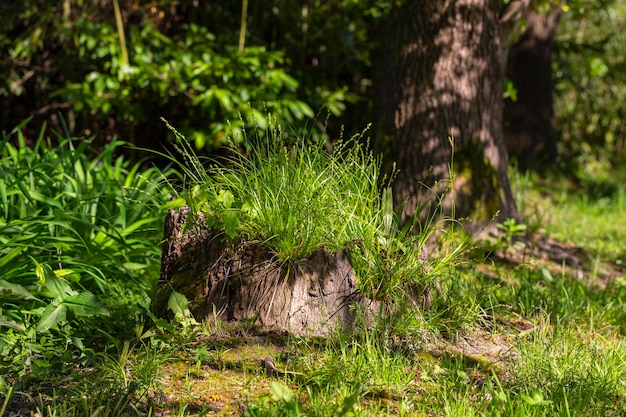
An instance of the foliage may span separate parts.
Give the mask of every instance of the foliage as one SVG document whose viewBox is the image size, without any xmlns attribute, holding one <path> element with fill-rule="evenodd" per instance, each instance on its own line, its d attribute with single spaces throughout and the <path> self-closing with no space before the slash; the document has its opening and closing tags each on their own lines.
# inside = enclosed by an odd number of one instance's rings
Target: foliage
<svg viewBox="0 0 626 417">
<path fill-rule="evenodd" d="M 133 165 L 114 154 L 124 143 L 114 140 L 98 152 L 90 148 L 90 141 L 56 137 L 54 142 L 40 134 L 32 148 L 26 146 L 26 139 L 19 127 L 0 141 L 0 262 L 3 272 L 0 282 L 0 343 L 2 374 L 28 375 L 38 368 L 65 363 L 85 349 L 83 337 L 96 329 L 122 334 L 132 332 L 140 319 L 141 309 L 148 306 L 147 293 L 153 286 L 158 273 L 160 254 L 157 238 L 162 221 L 159 209 L 168 196 L 168 191 L 159 185 L 163 175 L 153 167 L 140 172 L 141 163 Z M 12 145 L 11 138 L 16 137 L 17 145 Z"/>
<path fill-rule="evenodd" d="M 600 2 L 581 0 L 564 15 L 561 21 L 555 45 L 555 106 L 558 126 L 561 132 L 560 151 L 564 161 L 576 156 L 574 165 L 579 167 L 575 173 L 581 177 L 610 176 L 611 163 L 617 163 L 624 158 L 624 138 L 626 134 L 626 127 L 623 122 L 626 116 L 622 104 L 626 99 L 625 60 L 623 50 L 626 21 L 626 6 L 623 1 L 604 0 Z"/>
<path fill-rule="evenodd" d="M 272 381 L 270 385 L 271 393 L 271 398 L 275 404 L 270 403 L 268 398 L 263 398 L 261 404 L 252 406 L 247 412 L 247 415 L 256 417 L 261 416 L 281 416 L 294 417 L 310 415 L 303 411 L 303 405 L 297 401 L 294 393 L 286 386 L 277 381 Z"/>
<path fill-rule="evenodd" d="M 140 146 L 153 146 L 156 139 L 163 139 L 167 131 L 158 129 L 156 118 L 164 116 L 173 121 L 200 149 L 222 145 L 226 125 L 230 122 L 237 128 L 268 124 L 265 115 L 268 110 L 297 130 L 299 125 L 311 124 L 313 116 L 325 107 L 335 115 L 344 114 L 347 103 L 354 103 L 371 85 L 363 65 L 371 59 L 365 47 L 370 43 L 364 21 L 383 12 L 388 2 L 364 3 L 338 0 L 316 7 L 285 1 L 278 2 L 271 8 L 252 3 L 247 18 L 241 19 L 241 2 L 200 3 L 187 0 L 175 3 L 159 0 L 146 7 L 136 0 L 117 2 L 66 0 L 61 8 L 55 1 L 29 0 L 20 4 L 2 4 L 0 18 L 1 71 L 8 76 L 0 81 L 0 95 L 4 96 L 1 124 L 17 123 L 26 114 L 44 114 L 62 110 L 73 134 L 81 135 L 98 134 L 100 138 L 116 133 Z M 238 42 L 242 34 L 247 34 L 247 42 Z"/>
<path fill-rule="evenodd" d="M 150 24 L 141 28 L 131 26 L 128 40 L 130 48 L 128 62 L 119 59 L 120 52 L 114 27 L 85 21 L 75 25 L 78 34 L 78 57 L 100 63 L 80 80 L 67 84 L 58 92 L 73 103 L 77 112 L 99 110 L 102 115 L 114 115 L 119 119 L 135 123 L 148 120 L 157 114 L 156 109 L 170 108 L 172 118 L 184 112 L 183 131 L 194 139 L 197 148 L 221 146 L 228 121 L 236 129 L 256 125 L 265 126 L 264 109 L 280 114 L 284 121 L 291 124 L 306 117 L 314 117 L 311 107 L 297 98 L 298 82 L 282 69 L 287 63 L 281 51 L 268 51 L 263 46 L 253 46 L 240 51 L 234 46 L 222 45 L 214 34 L 204 27 L 193 24 L 183 25 L 176 39 L 169 37 Z"/>
<path fill-rule="evenodd" d="M 168 118 L 196 145 L 209 148 L 223 143 L 228 122 L 236 128 L 266 127 L 268 110 L 297 132 L 305 124 L 310 132 L 321 135 L 324 130 L 335 136 L 341 124 L 353 133 L 372 120 L 378 41 L 386 13 L 399 3 L 389 0 L 305 2 L 275 1 L 272 6 L 251 2 L 246 18 L 242 20 L 242 2 L 153 1 L 149 7 L 136 0 L 122 2 L 65 0 L 62 7 L 50 0 L 29 0 L 18 3 L 4 2 L 0 7 L 0 71 L 7 76 L 0 79 L 0 93 L 3 97 L 0 126 L 13 126 L 29 114 L 48 116 L 61 111 L 73 133 L 90 135 L 97 132 L 99 141 L 114 133 L 136 144 L 150 148 L 167 134 L 155 120 L 161 116 Z M 539 0 L 532 2 L 539 11 L 560 3 L 564 10 L 556 44 L 555 64 L 557 123 L 561 131 L 561 154 L 565 163 L 580 155 L 572 165 L 584 167 L 577 175 L 605 173 L 606 161 L 623 157 L 624 115 L 619 103 L 624 102 L 623 55 L 624 1 L 608 0 L 575 0 L 564 2 Z M 326 107 L 338 118 L 329 126 L 316 125 L 312 117 Z M 245 33 L 243 48 L 238 48 L 243 26 Z M 121 11 L 117 19 L 113 4 L 119 4 Z"/>
<path fill-rule="evenodd" d="M 88 352 L 88 367 L 66 369 L 64 374 L 47 373 L 41 378 L 43 382 L 38 386 L 29 386 L 29 392 L 37 392 L 38 395 L 29 396 L 26 392 L 19 390 L 20 386 L 16 384 L 0 392 L 0 397 L 6 393 L 7 415 L 17 415 L 10 405 L 12 400 L 20 406 L 16 409 L 20 415 L 61 416 L 103 416 L 152 415 L 150 400 L 145 395 L 158 389 L 159 383 L 154 377 L 167 358 L 167 350 L 147 341 L 136 345 L 111 339 L 110 345 L 100 352 Z M 62 384 L 65 389 L 48 391 L 46 387 L 55 387 Z"/>
<path fill-rule="evenodd" d="M 612 177 L 606 181 L 591 179 L 582 184 L 557 175 L 550 175 L 542 180 L 531 176 L 517 176 L 513 182 L 518 193 L 517 199 L 524 202 L 519 207 L 524 214 L 529 231 L 545 234 L 560 242 L 573 243 L 592 259 L 600 259 L 622 265 L 626 262 L 626 255 L 621 238 L 626 232 L 626 225 L 622 220 L 626 214 L 626 192 L 622 189 L 626 175 L 625 170 L 612 170 Z"/>
</svg>

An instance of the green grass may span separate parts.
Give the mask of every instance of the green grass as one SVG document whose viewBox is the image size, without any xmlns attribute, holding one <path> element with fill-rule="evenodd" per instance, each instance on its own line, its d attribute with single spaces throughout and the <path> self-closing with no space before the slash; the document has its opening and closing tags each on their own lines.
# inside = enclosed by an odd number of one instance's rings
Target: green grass
<svg viewBox="0 0 626 417">
<path fill-rule="evenodd" d="M 547 230 L 558 240 L 568 242 L 580 242 L 579 244 L 585 251 L 594 256 L 602 255 L 605 260 L 617 262 L 621 264 L 625 263 L 623 245 L 619 241 L 626 233 L 626 225 L 623 220 L 626 215 L 626 190 L 620 189 L 609 196 L 596 199 L 591 199 L 585 195 L 571 197 L 565 194 L 559 195 L 555 203 L 555 209 L 551 215 L 569 226 L 565 228 L 558 228 L 554 227 Z"/>
<path fill-rule="evenodd" d="M 526 215 L 528 224 L 535 230 L 541 230 L 561 242 L 573 244 L 581 248 L 592 257 L 599 256 L 605 261 L 610 261 L 621 265 L 626 262 L 626 256 L 622 242 L 623 237 L 626 233 L 626 224 L 623 220 L 626 214 L 626 188 L 624 187 L 625 173 L 615 169 L 613 179 L 597 183 L 587 174 L 581 176 L 590 182 L 575 181 L 553 175 L 543 179 L 535 178 L 533 182 L 526 176 L 516 175 L 514 179 L 518 195 L 517 199 Z"/>
<path fill-rule="evenodd" d="M 34 150 L 10 142 L 1 142 L 0 208 L 5 220 L 0 227 L 2 274 L 3 281 L 0 338 L 4 355 L 0 395 L 0 415 L 80 416 L 231 415 L 266 416 L 547 416 L 618 416 L 626 414 L 626 273 L 622 265 L 626 238 L 624 190 L 618 187 L 595 197 L 563 178 L 515 177 L 514 186 L 527 229 L 587 253 L 576 267 L 537 258 L 511 238 L 522 225 L 501 225 L 511 233 L 496 243 L 472 242 L 473 250 L 465 252 L 455 236 L 442 233 L 427 262 L 419 258 L 420 245 L 443 225 L 435 223 L 416 236 L 398 227 L 396 209 L 389 203 L 388 181 L 380 176 L 378 160 L 350 140 L 330 152 L 319 143 L 283 143 L 277 130 L 274 143 L 221 160 L 203 161 L 186 152 L 185 175 L 187 187 L 172 204 L 161 192 L 159 172 L 143 171 L 114 156 L 113 145 L 98 156 L 86 156 L 87 142 L 65 141 L 53 151 L 42 138 Z M 251 240 L 269 245 L 278 262 L 293 263 L 319 248 L 351 250 L 364 292 L 399 303 L 397 312 L 368 330 L 352 334 L 337 333 L 325 340 L 298 338 L 247 338 L 219 323 L 195 323 L 181 301 L 176 319 L 146 330 L 139 326 L 149 300 L 145 294 L 158 274 L 160 226 L 164 208 L 184 202 L 204 211 L 211 225 L 222 229 L 224 238 L 235 244 Z M 421 310 L 406 295 L 406 279 L 427 286 L 438 280 L 442 295 L 435 296 L 429 309 Z M 66 317 L 45 331 L 36 331 L 48 306 L 65 306 Z M 270 377 L 259 363 L 271 354 L 280 372 Z M 81 294 L 94 294 L 99 302 L 72 305 Z M 424 261 L 435 275 L 424 273 Z M 107 331 L 94 333 L 95 326 Z"/>
<path fill-rule="evenodd" d="M 332 153 L 326 149 L 327 144 L 303 139 L 286 144 L 278 127 L 272 127 L 266 138 L 248 153 L 232 148 L 230 157 L 205 161 L 196 157 L 191 149 L 177 132 L 181 154 L 185 161 L 181 166 L 188 178 L 188 190 L 182 193 L 179 201 L 189 205 L 193 210 L 205 213 L 208 226 L 223 231 L 224 237 L 234 243 L 255 241 L 260 242 L 275 254 L 276 262 L 296 264 L 318 249 L 323 248 L 332 253 L 345 248 L 350 251 L 352 263 L 358 277 L 360 291 L 374 299 L 390 299 L 410 286 L 421 288 L 431 285 L 436 273 L 424 274 L 424 269 L 439 270 L 450 261 L 445 257 L 431 259 L 427 268 L 425 259 L 420 259 L 422 244 L 436 231 L 439 224 L 410 223 L 404 228 L 399 227 L 399 209 L 394 209 L 389 179 L 381 175 L 380 162 L 355 138 L 334 143 Z M 420 234 L 413 234 L 413 227 L 420 227 Z"/>
</svg>

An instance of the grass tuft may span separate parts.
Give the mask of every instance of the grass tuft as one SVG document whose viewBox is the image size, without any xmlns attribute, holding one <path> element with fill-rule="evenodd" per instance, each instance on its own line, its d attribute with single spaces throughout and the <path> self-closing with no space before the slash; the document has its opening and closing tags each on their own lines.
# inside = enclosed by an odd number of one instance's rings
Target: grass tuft
<svg viewBox="0 0 626 417">
<path fill-rule="evenodd" d="M 235 148 L 230 148 L 230 156 L 220 159 L 202 160 L 193 154 L 193 150 L 177 132 L 179 148 L 184 160 L 181 166 L 190 182 L 178 201 L 206 214 L 207 225 L 223 232 L 223 236 L 237 244 L 241 242 L 261 242 L 275 254 L 277 262 L 295 264 L 322 247 L 331 253 L 343 249 L 349 249 L 362 293 L 375 299 L 390 299 L 398 296 L 411 286 L 421 288 L 432 286 L 434 274 L 425 273 L 429 268 L 421 254 L 423 243 L 435 229 L 412 222 L 402 229 L 399 225 L 399 211 L 394 209 L 389 179 L 381 174 L 380 163 L 362 143 L 360 136 L 335 143 L 329 151 L 327 143 L 302 138 L 292 143 L 282 138 L 280 128 L 273 127 L 265 139 L 247 153 Z M 415 230 L 423 231 L 416 236 Z"/>
</svg>

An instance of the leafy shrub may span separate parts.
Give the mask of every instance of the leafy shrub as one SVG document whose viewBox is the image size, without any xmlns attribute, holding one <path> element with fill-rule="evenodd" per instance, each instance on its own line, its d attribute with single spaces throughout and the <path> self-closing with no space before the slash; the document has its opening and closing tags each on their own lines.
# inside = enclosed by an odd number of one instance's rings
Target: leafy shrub
<svg viewBox="0 0 626 417">
<path fill-rule="evenodd" d="M 306 124 L 320 108 L 327 108 L 336 115 L 343 113 L 347 102 L 355 102 L 357 97 L 342 80 L 331 79 L 325 74 L 334 74 L 359 85 L 362 76 L 352 77 L 347 70 L 361 74 L 353 65 L 360 55 L 355 46 L 344 45 L 352 37 L 346 34 L 345 16 L 336 10 L 337 5 L 306 17 L 302 17 L 302 6 L 282 1 L 270 8 L 256 6 L 249 23 L 241 21 L 241 5 L 236 2 L 185 2 L 173 4 L 163 0 L 154 1 L 149 7 L 139 1 L 84 2 L 77 0 L 66 0 L 60 8 L 55 1 L 28 0 L 18 5 L 0 5 L 0 71 L 7 76 L 0 79 L 0 94 L 5 100 L 1 103 L 0 122 L 11 126 L 22 120 L 25 114 L 44 114 L 62 109 L 72 131 L 87 135 L 98 134 L 96 141 L 104 140 L 107 135 L 118 134 L 139 146 L 154 147 L 155 141 L 163 141 L 166 131 L 155 129 L 157 116 L 166 115 L 200 148 L 210 148 L 221 145 L 228 122 L 237 128 L 268 124 L 265 115 L 269 110 L 290 126 Z M 310 28 L 311 36 L 302 38 L 302 24 Z M 237 39 L 247 40 L 241 24 L 248 27 L 247 43 L 238 44 Z M 329 16 L 342 23 L 329 25 Z M 344 51 L 351 53 L 348 60 L 344 55 Z"/>
<path fill-rule="evenodd" d="M 169 198 L 169 191 L 160 186 L 162 175 L 155 167 L 140 172 L 141 164 L 130 165 L 121 157 L 115 157 L 115 151 L 124 143 L 114 140 L 97 153 L 89 147 L 90 141 L 58 138 L 58 146 L 40 136 L 32 148 L 28 147 L 21 131 L 17 128 L 0 142 L 0 267 L 2 271 L 0 278 L 0 349 L 3 368 L 23 374 L 47 363 L 51 355 L 72 355 L 72 348 L 83 349 L 80 336 L 95 328 L 111 331 L 134 327 L 140 307 L 148 304 L 147 291 L 155 284 L 160 260 L 159 244 L 162 216 L 159 210 L 162 203 Z M 65 344 L 70 353 L 58 348 L 59 343 Z M 12 144 L 10 136 L 15 136 L 17 145 Z"/>
<path fill-rule="evenodd" d="M 207 28 L 192 24 L 183 25 L 181 35 L 176 38 L 169 37 L 151 25 L 130 28 L 128 61 L 121 59 L 117 34 L 114 27 L 87 21 L 79 22 L 78 56 L 98 64 L 82 79 L 68 84 L 60 92 L 75 104 L 76 111 L 92 111 L 96 109 L 104 114 L 114 114 L 127 121 L 147 121 L 157 113 L 156 108 L 171 108 L 168 117 L 185 112 L 181 128 L 193 140 L 197 148 L 221 146 L 228 123 L 236 129 L 256 125 L 267 126 L 264 109 L 280 114 L 285 122 L 292 124 L 297 120 L 314 117 L 313 110 L 296 96 L 298 82 L 281 68 L 287 63 L 281 52 L 253 46 L 239 51 L 235 45 L 223 46 Z"/>
</svg>

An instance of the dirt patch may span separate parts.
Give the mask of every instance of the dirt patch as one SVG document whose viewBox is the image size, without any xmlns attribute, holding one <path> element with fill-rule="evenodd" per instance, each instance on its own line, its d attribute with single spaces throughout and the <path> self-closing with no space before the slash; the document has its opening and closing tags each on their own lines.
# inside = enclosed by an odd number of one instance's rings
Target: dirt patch
<svg viewBox="0 0 626 417">
<path fill-rule="evenodd" d="M 609 285 L 617 280 L 626 276 L 626 266 L 598 259 L 594 259 L 581 248 L 571 243 L 563 243 L 540 234 L 536 234 L 531 237 L 527 237 L 518 240 L 515 244 L 503 249 L 496 250 L 490 256 L 497 261 L 514 266 L 526 266 L 534 269 L 545 268 L 555 277 L 564 274 L 574 277 L 584 283 L 590 288 L 604 289 Z M 479 264 L 478 268 L 487 276 L 493 275 Z"/>
<path fill-rule="evenodd" d="M 476 330 L 469 333 L 459 336 L 453 341 L 448 341 L 442 340 L 437 342 L 429 347 L 429 353 L 435 357 L 452 356 L 457 356 L 477 365 L 484 370 L 493 370 L 499 373 L 505 372 L 508 367 L 515 359 L 519 357 L 519 352 L 515 347 L 515 337 L 507 335 L 494 334 L 479 330 Z"/>
</svg>

